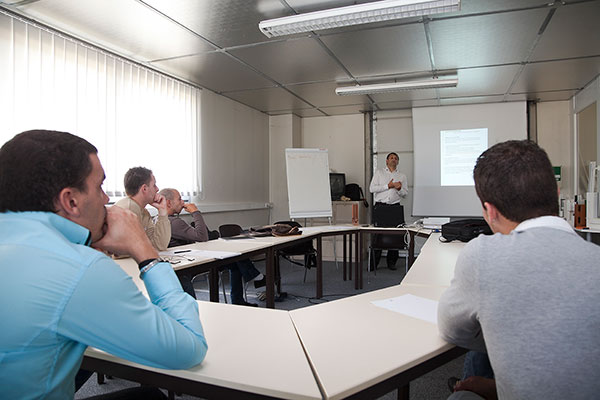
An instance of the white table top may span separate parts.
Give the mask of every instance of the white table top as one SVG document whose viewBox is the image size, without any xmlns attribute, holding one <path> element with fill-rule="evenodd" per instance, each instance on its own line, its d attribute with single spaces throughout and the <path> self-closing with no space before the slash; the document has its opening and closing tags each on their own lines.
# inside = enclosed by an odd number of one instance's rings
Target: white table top
<svg viewBox="0 0 600 400">
<path fill-rule="evenodd" d="M 278 310 L 244 307 L 215 303 L 199 302 L 201 316 L 209 345 L 209 352 L 204 363 L 188 371 L 159 370 L 161 373 L 259 394 L 287 398 L 321 398 L 321 392 L 329 399 L 343 398 L 380 382 L 453 348 L 438 336 L 437 325 L 375 306 L 370 301 L 393 298 L 407 293 L 437 301 L 450 282 L 458 254 L 466 244 L 459 242 L 443 243 L 439 241 L 440 233 L 434 233 L 428 239 L 415 263 L 400 285 L 289 312 Z M 234 240 L 220 240 L 184 246 L 179 248 L 204 248 L 212 250 L 245 252 L 263 248 L 298 238 L 293 236 Z M 117 261 L 145 294 L 145 287 L 139 278 L 137 265 L 131 258 Z M 155 369 L 138 365 L 95 350 L 87 350 L 93 356 L 149 370 Z M 310 228 L 305 235 L 316 235 L 322 230 Z M 237 330 L 244 340 L 231 340 Z"/>
<path fill-rule="evenodd" d="M 586 227 L 587 228 L 573 228 L 577 231 L 583 233 L 600 233 L 600 229 L 598 229 Z"/>
<path fill-rule="evenodd" d="M 403 280 L 401 284 L 425 285 L 449 287 L 454 274 L 454 269 L 459 253 L 464 248 L 465 243 L 457 241 L 446 243 L 439 241 L 441 233 L 433 233 L 426 242 L 422 248 L 419 255 Z"/>
<path fill-rule="evenodd" d="M 385 299 L 407 294 L 438 300 L 445 288 L 428 286 L 399 285 L 384 289 L 313 306 L 290 311 L 291 316 L 323 392 L 328 399 L 340 399 L 367 388 L 452 348 L 438 336 L 437 325 L 390 311 L 373 305 L 370 301 Z"/>
<path fill-rule="evenodd" d="M 164 370 L 140 365 L 91 348 L 86 351 L 86 355 L 164 374 L 268 396 L 272 396 L 290 399 L 321 399 L 322 397 L 289 315 L 287 311 L 239 306 L 199 301 L 199 310 L 209 348 L 206 358 L 200 365 L 188 370 Z"/>
</svg>

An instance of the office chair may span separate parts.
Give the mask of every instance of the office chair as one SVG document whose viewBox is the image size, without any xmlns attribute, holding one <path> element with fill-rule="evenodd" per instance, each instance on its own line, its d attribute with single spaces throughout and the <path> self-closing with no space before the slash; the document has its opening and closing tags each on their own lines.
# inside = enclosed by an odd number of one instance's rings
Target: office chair
<svg viewBox="0 0 600 400">
<path fill-rule="evenodd" d="M 408 246 L 406 242 L 406 239 L 409 234 L 406 231 L 405 235 L 383 235 L 379 234 L 375 235 L 372 242 L 369 247 L 368 258 L 368 272 L 373 270 L 376 276 L 377 265 L 375 265 L 375 250 L 397 250 L 400 256 L 405 258 L 405 274 L 408 270 Z M 373 266 L 372 268 L 371 261 L 373 259 Z"/>
<path fill-rule="evenodd" d="M 221 284 L 222 290 L 225 303 L 228 303 L 227 298 L 225 286 L 222 277 L 223 270 L 219 270 L 219 280 Z M 215 230 L 210 230 L 207 226 L 208 236 L 208 240 L 214 240 L 220 238 L 219 232 Z M 207 287 L 211 286 L 210 285 L 209 280 L 209 272 L 203 272 L 192 277 L 191 281 L 193 286 L 194 281 L 197 277 L 204 276 L 207 282 Z M 195 227 L 195 222 L 191 221 L 191 227 Z"/>
<path fill-rule="evenodd" d="M 219 232 L 221 237 L 224 238 L 240 235 L 243 231 L 242 227 L 236 224 L 225 224 L 219 226 Z M 243 295 L 245 300 L 247 301 L 247 289 L 249 282 L 245 282 L 243 286 L 244 287 L 244 291 Z"/>
<path fill-rule="evenodd" d="M 240 235 L 243 231 L 243 230 L 240 225 L 234 224 L 226 224 L 219 226 L 219 229 L 220 237 L 225 238 Z"/>
<path fill-rule="evenodd" d="M 279 261 L 279 257 L 282 257 L 291 263 L 305 268 L 304 275 L 304 283 L 306 282 L 307 270 L 312 267 L 316 267 L 316 251 L 313 246 L 312 241 L 308 241 L 303 243 L 286 248 L 277 252 L 276 263 L 276 276 L 279 282 L 280 280 Z M 286 224 L 300 228 L 303 226 L 295 221 L 280 221 L 275 224 Z M 304 263 L 301 263 L 292 259 L 293 256 L 304 256 Z"/>
</svg>

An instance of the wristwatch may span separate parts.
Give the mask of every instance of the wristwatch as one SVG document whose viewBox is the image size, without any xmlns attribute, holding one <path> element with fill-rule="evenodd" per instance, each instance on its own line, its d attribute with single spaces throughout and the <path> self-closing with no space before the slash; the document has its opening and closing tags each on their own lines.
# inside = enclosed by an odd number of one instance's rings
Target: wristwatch
<svg viewBox="0 0 600 400">
<path fill-rule="evenodd" d="M 146 262 L 149 260 L 146 260 L 139 264 L 140 270 L 140 276 L 139 274 L 140 280 L 146 272 L 147 272 L 157 264 L 163 262 L 169 262 L 169 261 L 160 257 L 155 259 L 154 259 L 149 262 Z"/>
</svg>

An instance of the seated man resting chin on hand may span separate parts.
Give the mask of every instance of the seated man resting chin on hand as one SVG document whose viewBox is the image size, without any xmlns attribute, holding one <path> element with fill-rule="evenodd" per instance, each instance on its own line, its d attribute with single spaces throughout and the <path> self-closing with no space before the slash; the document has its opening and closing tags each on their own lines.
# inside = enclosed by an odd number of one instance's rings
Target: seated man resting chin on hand
<svg viewBox="0 0 600 400">
<path fill-rule="evenodd" d="M 176 189 L 168 188 L 159 192 L 166 200 L 167 210 L 171 224 L 171 238 L 170 247 L 192 243 L 208 241 L 208 229 L 201 213 L 194 203 L 184 203 L 179 192 Z M 230 270 L 231 300 L 233 304 L 251 306 L 257 306 L 257 304 L 247 302 L 243 296 L 243 285 L 242 280 L 247 283 L 254 281 L 254 288 L 264 287 L 266 283 L 266 277 L 257 270 L 252 262 L 248 259 L 233 263 L 228 266 Z M 179 217 L 179 213 L 184 209 L 190 213 L 194 221 L 194 226 L 192 226 Z"/>
<path fill-rule="evenodd" d="M 65 132 L 36 130 L 21 133 L 3 145 L 0 151 L 0 286 L 0 318 L 5 328 L 0 336 L 0 397 L 8 399 L 40 398 L 51 399 L 74 398 L 75 378 L 87 346 L 92 346 L 128 360 L 157 368 L 186 369 L 203 362 L 207 347 L 196 301 L 184 293 L 169 263 L 162 262 L 135 215 L 131 212 L 117 207 L 105 208 L 108 198 L 102 188 L 104 172 L 95 147 L 83 139 Z M 131 278 L 114 261 L 98 250 L 121 254 L 130 254 L 140 266 L 141 276 L 151 299 L 144 297 Z"/>
</svg>

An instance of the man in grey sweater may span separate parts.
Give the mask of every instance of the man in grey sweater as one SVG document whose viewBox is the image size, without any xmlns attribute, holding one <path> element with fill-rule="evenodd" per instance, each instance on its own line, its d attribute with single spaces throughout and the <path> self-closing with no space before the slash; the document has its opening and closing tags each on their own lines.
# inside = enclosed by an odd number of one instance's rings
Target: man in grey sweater
<svg viewBox="0 0 600 400">
<path fill-rule="evenodd" d="M 495 380 L 473 377 L 458 383 L 451 398 L 480 398 L 464 390 L 475 392 L 486 398 L 517 399 L 548 399 L 595 398 L 600 392 L 600 368 L 594 367 L 600 358 L 600 248 L 580 238 L 564 220 L 558 217 L 558 201 L 557 188 L 551 164 L 544 150 L 530 141 L 509 141 L 492 146 L 478 158 L 474 171 L 475 188 L 483 206 L 483 215 L 495 234 L 491 236 L 481 236 L 468 244 L 458 258 L 451 286 L 440 299 L 438 317 L 440 335 L 449 342 L 465 348 L 487 352 L 495 375 Z"/>
</svg>

